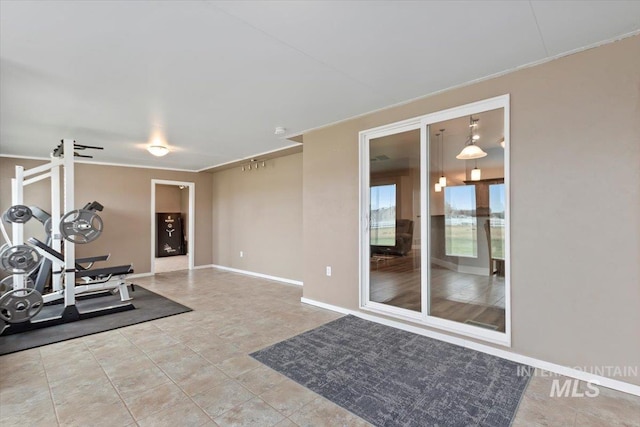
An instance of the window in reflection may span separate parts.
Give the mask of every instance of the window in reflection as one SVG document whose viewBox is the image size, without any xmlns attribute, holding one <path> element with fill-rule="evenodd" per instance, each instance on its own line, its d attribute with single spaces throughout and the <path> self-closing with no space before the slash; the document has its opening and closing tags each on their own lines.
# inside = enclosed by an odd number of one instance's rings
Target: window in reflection
<svg viewBox="0 0 640 427">
<path fill-rule="evenodd" d="M 504 260 L 505 258 L 504 248 L 505 238 L 505 187 L 503 183 L 501 184 L 490 184 L 489 189 L 490 227 L 490 239 L 491 257 L 495 259 Z"/>
<path fill-rule="evenodd" d="M 370 244 L 376 246 L 383 246 L 390 247 L 395 245 L 396 237 L 396 183 L 389 185 L 380 185 L 371 187 L 370 232 L 371 230 Z"/>
<path fill-rule="evenodd" d="M 469 185 L 467 186 L 453 186 L 445 187 L 445 247 L 447 256 L 477 257 L 477 228 L 476 207 L 475 186 Z"/>
</svg>

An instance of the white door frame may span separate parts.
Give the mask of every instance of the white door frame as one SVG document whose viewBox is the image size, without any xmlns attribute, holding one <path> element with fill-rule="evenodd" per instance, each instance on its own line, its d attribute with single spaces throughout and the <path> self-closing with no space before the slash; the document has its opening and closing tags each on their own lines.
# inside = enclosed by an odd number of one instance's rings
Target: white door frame
<svg viewBox="0 0 640 427">
<path fill-rule="evenodd" d="M 189 200 L 188 207 L 189 215 L 187 235 L 188 237 L 188 266 L 189 270 L 194 270 L 195 248 L 195 197 L 195 182 L 174 181 L 170 180 L 152 179 L 151 184 L 151 245 L 150 260 L 151 258 L 151 273 L 155 275 L 155 260 L 156 238 L 156 185 L 162 185 L 183 186 L 189 189 Z"/>
<path fill-rule="evenodd" d="M 508 94 L 483 100 L 359 132 L 360 165 L 360 211 L 361 225 L 359 229 L 360 239 L 360 309 L 416 323 L 465 336 L 509 347 L 511 346 L 511 297 L 510 216 L 511 209 L 510 202 L 510 98 Z M 431 124 L 492 110 L 504 107 L 504 143 L 505 228 L 505 332 L 492 331 L 430 315 L 430 284 L 427 279 L 430 275 L 430 210 L 428 192 L 430 188 L 428 177 L 430 161 L 427 148 L 429 142 L 426 130 Z M 369 140 L 419 128 L 421 133 L 421 245 L 423 252 L 421 259 L 421 279 L 422 311 L 418 312 L 379 303 L 370 300 L 369 278 L 370 274 L 370 250 L 369 221 L 370 198 L 369 147 Z"/>
</svg>

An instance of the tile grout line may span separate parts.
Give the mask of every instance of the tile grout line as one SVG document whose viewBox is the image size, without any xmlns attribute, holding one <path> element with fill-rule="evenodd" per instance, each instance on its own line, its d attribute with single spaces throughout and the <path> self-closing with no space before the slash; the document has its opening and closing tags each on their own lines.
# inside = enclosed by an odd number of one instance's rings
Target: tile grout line
<svg viewBox="0 0 640 427">
<path fill-rule="evenodd" d="M 236 380 L 239 384 L 251 393 L 261 401 L 271 408 L 284 417 L 284 419 L 289 418 L 283 414 L 278 410 L 270 404 L 263 399 L 260 395 L 254 393 L 243 384 Z M 240 375 L 243 375 L 247 373 L 257 369 L 263 366 L 267 366 L 261 364 L 261 366 L 258 366 Z M 274 425 L 282 421 L 283 420 L 279 420 L 278 422 L 274 424 Z M 266 391 L 263 393 L 262 394 L 266 393 Z M 270 389 L 266 390 L 269 391 Z M 242 402 L 245 403 L 247 402 Z M 238 406 L 240 405 L 235 405 Z"/>
<path fill-rule="evenodd" d="M 40 363 L 42 364 L 46 379 L 52 406 L 53 406 L 54 414 L 56 418 L 56 422 L 58 426 L 61 426 L 57 408 L 53 395 L 51 384 L 44 360 L 44 356 L 42 353 L 41 346 L 38 350 L 40 357 Z"/>
<path fill-rule="evenodd" d="M 127 411 L 130 415 L 136 425 L 137 425 L 137 421 L 135 417 L 134 417 L 125 401 L 110 377 L 100 362 L 95 355 L 93 351 L 90 346 L 86 345 L 86 346 L 96 362 L 97 362 L 109 382 L 113 388 Z M 127 337 L 123 335 L 118 331 L 116 332 L 128 341 L 131 342 Z"/>
<path fill-rule="evenodd" d="M 187 344 L 178 339 L 180 344 L 184 345 L 196 354 L 201 357 L 209 363 L 215 368 L 219 370 L 231 380 L 249 392 L 253 396 L 252 398 L 233 406 L 233 407 L 217 415 L 215 418 L 222 416 L 239 406 L 244 404 L 253 399 L 257 398 L 279 414 L 284 417 L 283 420 L 289 418 L 279 411 L 243 384 L 235 377 L 230 376 L 229 374 L 222 369 L 217 367 L 213 362 L 209 360 Z M 210 418 L 215 422 L 215 419 L 203 408 L 185 392 L 190 399 Z M 267 366 L 261 364 L 261 366 L 257 366 L 239 375 L 239 376 L 253 371 L 263 366 Z M 222 337 L 217 333 L 213 333 L 216 337 L 224 340 L 227 338 Z M 217 387 L 214 386 L 200 393 L 203 393 Z M 230 345 L 239 350 L 234 343 L 227 343 Z M 173 338 L 176 339 L 171 333 L 165 332 L 166 333 Z M 228 327 L 234 327 L 237 325 L 231 325 Z M 248 353 L 243 355 L 250 357 Z M 165 373 L 171 380 L 171 377 L 165 372 Z M 182 389 L 177 383 L 175 383 L 178 387 Z M 154 364 L 156 363 L 151 359 Z M 163 369 L 158 366 L 159 369 Z M 286 375 L 284 378 L 287 379 Z M 277 421 L 281 422 L 282 420 Z M 228 328 L 226 327 L 222 329 Z M 141 349 L 141 351 L 145 351 Z"/>
<path fill-rule="evenodd" d="M 213 421 L 213 419 L 193 400 L 175 380 L 153 360 L 145 350 L 141 348 L 134 342 L 125 336 L 126 339 L 135 347 L 139 350 L 151 361 L 153 365 L 161 371 L 169 380 L 173 384 L 190 400 L 197 406 Z M 176 404 L 170 406 L 162 409 L 156 412 L 149 414 L 142 419 L 146 418 L 159 413 L 163 411 L 171 408 L 178 405 Z M 165 384 L 160 384 L 147 390 L 152 390 Z M 131 414 L 137 425 L 139 420 Z M 164 333 L 166 333 L 160 328 L 154 325 L 157 329 Z M 154 321 L 150 321 L 149 323 Z"/>
<path fill-rule="evenodd" d="M 286 415 L 281 412 L 268 402 L 264 400 L 261 396 L 262 395 L 258 395 L 257 397 L 266 404 L 273 409 L 277 411 L 277 412 L 285 417 L 283 420 L 278 421 L 275 425 L 281 422 L 286 419 L 287 420 L 288 420 L 297 426 L 300 426 L 296 422 L 290 419 L 290 417 L 302 410 L 305 407 L 309 404 L 317 399 L 317 397 L 316 397 L 309 402 L 306 403 L 296 410 L 291 413 L 290 415 Z M 294 381 L 289 378 L 285 376 L 285 379 L 287 380 Z M 271 389 L 267 390 L 263 394 L 271 390 Z M 316 393 L 311 390 L 314 394 L 318 394 Z"/>
<path fill-rule="evenodd" d="M 151 358 L 147 352 L 125 336 L 132 344 L 137 348 L 152 362 L 154 366 L 158 368 L 170 381 L 172 383 L 194 404 L 212 421 L 215 422 L 214 418 L 203 408 L 173 379 L 162 367 L 158 365 L 156 361 Z M 178 343 L 184 345 L 196 354 L 200 355 L 192 349 L 187 345 L 178 340 Z M 154 325 L 157 328 L 164 333 L 165 333 L 175 339 L 174 337 L 160 328 Z M 159 411 L 149 415 L 149 416 L 154 415 L 164 410 L 170 408 L 166 408 Z M 199 356 L 204 359 L 215 367 L 210 361 L 202 356 Z M 223 374 L 228 376 L 225 372 L 221 370 Z M 136 424 L 138 420 L 134 417 Z M 206 391 L 210 390 L 216 386 L 206 390 Z M 177 405 L 173 405 L 172 407 Z"/>
</svg>

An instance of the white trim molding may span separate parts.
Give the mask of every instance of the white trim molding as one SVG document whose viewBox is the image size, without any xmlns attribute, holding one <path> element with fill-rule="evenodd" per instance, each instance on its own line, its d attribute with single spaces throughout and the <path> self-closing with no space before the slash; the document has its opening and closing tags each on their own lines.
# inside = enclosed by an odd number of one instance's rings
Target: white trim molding
<svg viewBox="0 0 640 427">
<path fill-rule="evenodd" d="M 194 270 L 205 269 L 214 268 L 214 265 L 212 264 L 204 264 L 206 265 L 202 265 L 194 266 L 193 268 Z"/>
<path fill-rule="evenodd" d="M 489 276 L 490 274 L 489 268 L 462 265 L 458 264 L 448 261 L 433 257 L 431 257 L 431 263 L 450 270 L 461 273 L 478 275 L 483 276 Z"/>
<path fill-rule="evenodd" d="M 188 265 L 189 270 L 193 270 L 195 262 L 195 223 L 196 219 L 195 202 L 195 183 L 193 182 L 156 179 L 151 179 L 151 205 L 150 209 L 151 223 L 151 254 L 150 252 L 151 265 L 150 263 L 151 273 L 155 273 L 155 268 L 156 224 L 156 185 L 163 185 L 183 186 L 189 188 L 188 213 L 187 247 Z"/>
<path fill-rule="evenodd" d="M 89 160 L 75 160 L 76 163 L 118 167 L 164 170 L 171 171 L 193 173 L 199 173 L 208 171 L 212 169 L 258 157 L 275 154 L 281 151 L 288 150 L 295 147 L 304 145 L 298 142 L 279 148 L 262 152 L 213 165 L 194 169 L 177 168 L 165 166 L 159 166 L 132 164 L 126 163 L 104 162 Z M 10 158 L 45 161 L 50 161 L 51 157 L 34 156 L 0 153 L 0 158 Z M 292 137 L 301 135 L 285 136 L 281 139 L 286 140 Z"/>
<path fill-rule="evenodd" d="M 340 313 L 347 315 L 350 314 L 355 315 L 355 313 L 351 310 L 337 306 L 302 297 L 301 300 L 302 303 L 315 306 L 321 308 Z"/>
<path fill-rule="evenodd" d="M 271 280 L 293 285 L 299 286 L 303 286 L 303 282 L 301 281 L 279 277 L 245 270 L 243 270 L 214 264 L 210 266 L 216 269 L 245 275 L 255 277 Z"/>
<path fill-rule="evenodd" d="M 302 297 L 301 302 L 310 305 L 347 315 L 351 315 L 377 323 L 463 347 L 536 368 L 583 381 L 590 382 L 608 388 L 637 396 L 640 396 L 640 386 L 611 378 L 593 374 L 582 370 L 560 365 L 539 359 L 461 338 L 422 328 L 385 318 L 325 303 Z"/>
<path fill-rule="evenodd" d="M 193 171 L 198 173 L 211 170 L 211 169 L 223 167 L 225 166 L 259 157 L 270 155 L 293 148 L 298 147 L 304 145 L 301 143 L 295 143 L 283 147 L 267 151 L 254 154 L 250 156 L 246 156 L 238 159 L 228 161 L 211 166 L 206 167 Z"/>
<path fill-rule="evenodd" d="M 127 276 L 127 279 L 135 279 L 149 277 L 154 276 L 154 273 L 148 272 L 147 273 L 143 273 L 133 274 L 129 276 Z"/>
</svg>

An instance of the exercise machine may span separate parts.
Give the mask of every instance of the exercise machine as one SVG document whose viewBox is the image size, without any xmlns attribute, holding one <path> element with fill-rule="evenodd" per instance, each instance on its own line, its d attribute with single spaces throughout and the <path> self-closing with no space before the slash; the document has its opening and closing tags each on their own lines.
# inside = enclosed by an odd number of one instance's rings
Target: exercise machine
<svg viewBox="0 0 640 427">
<path fill-rule="evenodd" d="M 79 259 L 75 258 L 75 245 L 91 243 L 102 234 L 103 222 L 97 212 L 104 208 L 97 202 L 93 202 L 80 209 L 74 209 L 75 157 L 92 157 L 77 152 L 90 149 L 103 150 L 99 147 L 76 144 L 74 140 L 65 139 L 53 150 L 49 163 L 26 170 L 21 166 L 15 166 L 15 176 L 12 180 L 12 205 L 2 216 L 2 221 L 10 223 L 12 228 L 12 240 L 0 222 L 2 234 L 7 243 L 0 251 L 0 268 L 12 275 L 4 281 L 4 292 L 0 297 L 0 334 L 6 335 L 33 329 L 134 309 L 125 278 L 133 272 L 133 267 L 129 265 L 92 269 L 93 263 L 108 260 L 108 255 Z M 51 182 L 51 213 L 49 214 L 38 208 L 24 205 L 24 190 L 28 185 L 49 178 Z M 24 224 L 34 217 L 43 224 L 48 232 L 47 243 L 34 238 L 24 240 Z M 104 291 L 119 295 L 119 301 L 112 298 L 104 305 L 88 304 L 82 307 L 77 301 Z M 51 278 L 51 292 L 43 294 L 45 275 Z"/>
</svg>

